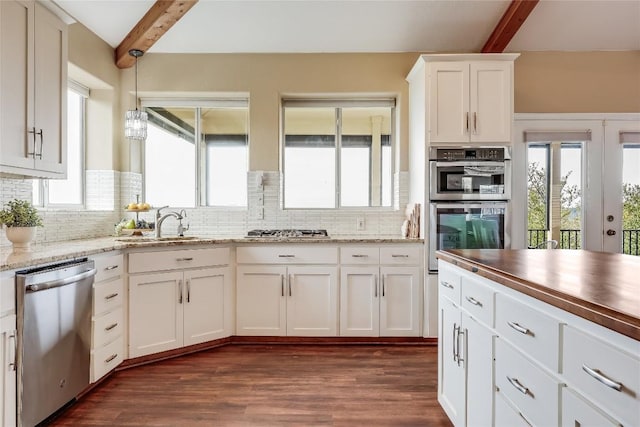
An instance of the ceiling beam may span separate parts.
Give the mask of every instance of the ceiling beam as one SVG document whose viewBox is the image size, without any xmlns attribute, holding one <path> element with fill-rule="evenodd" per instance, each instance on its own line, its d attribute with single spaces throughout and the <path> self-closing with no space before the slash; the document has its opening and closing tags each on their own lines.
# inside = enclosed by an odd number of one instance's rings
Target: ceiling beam
<svg viewBox="0 0 640 427">
<path fill-rule="evenodd" d="M 145 52 L 157 41 L 181 18 L 196 4 L 198 0 L 157 0 L 153 5 L 128 34 L 115 50 L 115 59 L 116 65 L 120 68 L 128 68 L 134 65 L 136 59 L 128 54 L 129 50 L 133 49 L 137 49 Z"/>
<path fill-rule="evenodd" d="M 491 34 L 481 51 L 483 53 L 502 53 L 512 39 L 520 28 L 531 12 L 537 5 L 539 0 L 512 0 L 512 1 Z"/>
</svg>

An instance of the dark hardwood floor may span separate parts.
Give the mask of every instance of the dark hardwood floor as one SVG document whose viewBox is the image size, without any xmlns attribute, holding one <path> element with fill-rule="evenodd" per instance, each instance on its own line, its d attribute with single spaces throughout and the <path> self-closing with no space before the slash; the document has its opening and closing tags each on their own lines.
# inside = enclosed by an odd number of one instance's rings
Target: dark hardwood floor
<svg viewBox="0 0 640 427">
<path fill-rule="evenodd" d="M 437 346 L 309 345 L 230 345 L 223 347 L 117 372 L 85 396 L 50 425 L 55 426 L 299 426 L 451 426 L 450 422 L 437 402 Z"/>
</svg>

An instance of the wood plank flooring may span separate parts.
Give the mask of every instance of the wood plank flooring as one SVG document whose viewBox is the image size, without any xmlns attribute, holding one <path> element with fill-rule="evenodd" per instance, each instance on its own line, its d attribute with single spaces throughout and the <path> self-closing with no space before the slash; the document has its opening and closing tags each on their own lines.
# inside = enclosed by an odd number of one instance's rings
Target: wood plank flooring
<svg viewBox="0 0 640 427">
<path fill-rule="evenodd" d="M 452 426 L 437 401 L 437 346 L 309 345 L 230 345 L 223 347 L 117 372 L 85 396 L 53 422 L 51 426 L 169 426 L 173 427 L 224 426 Z"/>
</svg>

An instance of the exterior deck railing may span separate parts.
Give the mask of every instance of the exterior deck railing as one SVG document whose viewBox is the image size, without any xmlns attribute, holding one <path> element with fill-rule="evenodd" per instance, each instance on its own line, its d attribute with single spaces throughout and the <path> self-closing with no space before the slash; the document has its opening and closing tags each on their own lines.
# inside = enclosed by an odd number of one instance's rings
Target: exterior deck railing
<svg viewBox="0 0 640 427">
<path fill-rule="evenodd" d="M 626 229 L 622 231 L 622 252 L 631 255 L 640 256 L 640 229 Z M 558 246 L 561 249 L 581 249 L 581 230 L 575 229 L 560 229 L 560 240 Z M 528 247 L 534 247 L 538 246 L 547 240 L 548 230 L 542 229 L 528 229 Z"/>
</svg>

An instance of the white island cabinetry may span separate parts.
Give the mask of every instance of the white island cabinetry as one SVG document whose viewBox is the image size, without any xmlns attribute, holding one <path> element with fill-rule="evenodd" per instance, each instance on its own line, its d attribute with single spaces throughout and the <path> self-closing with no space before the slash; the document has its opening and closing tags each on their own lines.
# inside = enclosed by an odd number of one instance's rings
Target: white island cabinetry
<svg viewBox="0 0 640 427">
<path fill-rule="evenodd" d="M 16 407 L 17 401 L 16 387 L 17 375 L 17 367 L 16 363 L 17 353 L 17 336 L 16 313 L 15 290 L 15 271 L 0 272 L 0 426 L 5 426 L 7 427 L 16 425 L 17 413 Z"/>
<path fill-rule="evenodd" d="M 231 336 L 232 323 L 229 317 L 229 311 L 233 303 L 228 248 L 207 248 L 133 253 L 129 254 L 129 357 L 138 357 Z"/>
</svg>

